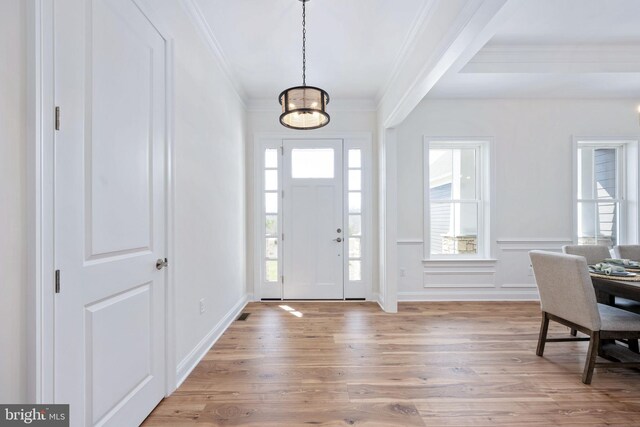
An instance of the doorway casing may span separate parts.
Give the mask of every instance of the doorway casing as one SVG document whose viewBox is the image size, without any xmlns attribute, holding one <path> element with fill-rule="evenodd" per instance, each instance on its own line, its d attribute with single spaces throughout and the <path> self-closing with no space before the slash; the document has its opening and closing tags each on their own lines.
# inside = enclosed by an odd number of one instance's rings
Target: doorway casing
<svg viewBox="0 0 640 427">
<path fill-rule="evenodd" d="M 373 173 L 372 150 L 372 135 L 368 132 L 323 132 L 311 135 L 307 132 L 298 131 L 288 132 L 265 132 L 253 134 L 254 148 L 252 170 L 254 174 L 252 198 L 253 204 L 253 218 L 251 226 L 253 231 L 252 251 L 253 267 L 253 300 L 258 301 L 264 298 L 271 299 L 282 299 L 282 294 L 277 295 L 265 289 L 264 274 L 265 265 L 264 261 L 263 216 L 262 212 L 264 192 L 264 151 L 269 148 L 276 148 L 279 152 L 284 140 L 292 139 L 299 140 L 310 140 L 339 139 L 343 140 L 343 166 L 344 175 L 348 175 L 347 154 L 349 149 L 360 149 L 362 154 L 362 233 L 366 240 L 363 250 L 362 279 L 362 291 L 357 294 L 368 300 L 374 300 L 373 275 L 373 248 L 376 241 L 373 226 Z M 350 296 L 346 290 L 349 285 L 348 277 L 345 277 L 345 296 L 348 300 Z M 343 191 L 345 211 L 347 204 L 347 190 Z M 346 262 L 345 272 L 348 267 Z"/>
</svg>

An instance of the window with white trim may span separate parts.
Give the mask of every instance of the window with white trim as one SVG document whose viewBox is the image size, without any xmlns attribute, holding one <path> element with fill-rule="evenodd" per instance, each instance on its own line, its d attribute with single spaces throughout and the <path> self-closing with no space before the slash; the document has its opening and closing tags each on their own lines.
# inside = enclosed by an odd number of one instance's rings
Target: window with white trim
<svg viewBox="0 0 640 427">
<path fill-rule="evenodd" d="M 425 141 L 425 235 L 426 258 L 436 259 L 451 258 L 487 258 L 489 247 L 487 240 L 488 232 L 487 192 L 488 188 L 488 155 L 489 145 L 488 141 L 436 140 Z"/>
<path fill-rule="evenodd" d="M 577 244 L 599 244 L 611 247 L 621 243 L 621 236 L 625 235 L 626 231 L 625 210 L 625 192 L 626 184 L 624 151 L 624 144 L 617 142 L 578 141 L 577 146 L 577 237 Z"/>
<path fill-rule="evenodd" d="M 264 224 L 264 269 L 264 280 L 267 282 L 278 282 L 279 278 L 279 264 L 278 260 L 279 256 L 278 241 L 279 217 L 278 213 L 279 203 L 279 185 L 278 180 L 279 150 L 276 148 L 267 148 L 264 152 L 264 210 L 263 214 Z"/>
<path fill-rule="evenodd" d="M 349 258 L 348 267 L 348 277 L 349 281 L 362 281 L 362 154 L 361 149 L 348 149 L 348 178 L 348 254 Z"/>
</svg>

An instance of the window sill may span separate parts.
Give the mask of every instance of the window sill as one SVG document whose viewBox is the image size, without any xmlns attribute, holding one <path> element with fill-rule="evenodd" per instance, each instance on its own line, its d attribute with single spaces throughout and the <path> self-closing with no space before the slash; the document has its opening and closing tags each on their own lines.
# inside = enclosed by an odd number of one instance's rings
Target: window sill
<svg viewBox="0 0 640 427">
<path fill-rule="evenodd" d="M 422 262 L 423 264 L 428 265 L 440 264 L 445 265 L 465 264 L 472 265 L 491 265 L 497 263 L 498 261 L 497 259 L 489 258 L 443 258 L 439 259 L 423 259 Z"/>
</svg>

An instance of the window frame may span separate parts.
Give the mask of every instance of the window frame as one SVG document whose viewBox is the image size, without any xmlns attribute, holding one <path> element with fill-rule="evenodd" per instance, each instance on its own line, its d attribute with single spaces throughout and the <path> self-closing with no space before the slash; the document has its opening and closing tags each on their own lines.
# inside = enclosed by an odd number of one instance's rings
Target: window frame
<svg viewBox="0 0 640 427">
<path fill-rule="evenodd" d="M 491 174 L 491 148 L 494 139 L 487 137 L 463 137 L 457 138 L 429 137 L 425 136 L 423 142 L 423 198 L 424 202 L 423 217 L 423 242 L 424 260 L 448 260 L 452 261 L 477 260 L 491 260 L 492 245 L 490 240 L 491 230 L 491 204 L 492 184 L 493 180 Z M 476 179 L 476 199 L 453 199 L 445 201 L 432 201 L 430 194 L 430 170 L 429 163 L 431 149 L 474 149 L 476 153 L 475 169 Z M 477 249 L 475 254 L 431 254 L 431 210 L 432 204 L 477 204 Z"/>
<path fill-rule="evenodd" d="M 635 174 L 636 178 L 632 178 L 630 163 L 634 161 L 632 153 L 635 152 L 637 157 L 638 139 L 614 137 L 573 137 L 573 225 L 573 232 L 572 239 L 575 244 L 579 244 L 578 225 L 579 203 L 618 203 L 618 216 L 617 245 L 637 242 L 637 227 L 630 223 L 630 218 L 637 215 L 637 209 L 632 209 L 629 202 L 634 200 L 633 194 L 638 192 L 638 185 L 633 185 L 632 180 L 637 179 L 637 173 Z M 599 199 L 595 198 L 587 199 L 580 198 L 578 193 L 579 183 L 579 152 L 580 148 L 591 148 L 616 149 L 616 165 L 617 193 L 615 199 Z"/>
</svg>

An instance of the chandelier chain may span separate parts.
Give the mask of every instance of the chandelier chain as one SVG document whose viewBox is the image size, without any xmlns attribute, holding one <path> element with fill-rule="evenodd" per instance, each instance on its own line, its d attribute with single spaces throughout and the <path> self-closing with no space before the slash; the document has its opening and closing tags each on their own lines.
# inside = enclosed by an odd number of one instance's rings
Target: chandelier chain
<svg viewBox="0 0 640 427">
<path fill-rule="evenodd" d="M 302 49 L 303 61 L 303 86 L 306 86 L 306 9 L 305 4 L 306 6 L 306 1 L 302 0 L 302 7 L 303 10 L 302 15 L 302 23 L 303 29 L 302 33 L 303 39 Z"/>
</svg>

